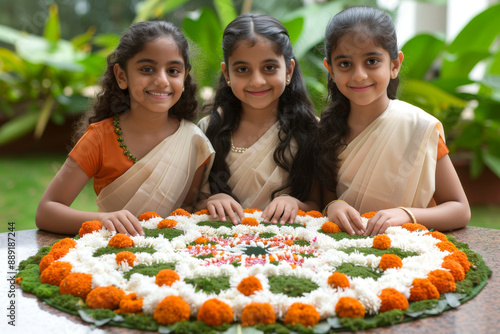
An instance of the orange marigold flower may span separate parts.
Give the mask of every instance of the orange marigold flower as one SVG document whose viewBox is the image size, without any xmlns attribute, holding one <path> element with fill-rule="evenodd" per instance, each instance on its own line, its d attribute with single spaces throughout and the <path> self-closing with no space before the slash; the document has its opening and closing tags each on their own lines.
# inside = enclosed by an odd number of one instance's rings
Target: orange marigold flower
<svg viewBox="0 0 500 334">
<path fill-rule="evenodd" d="M 85 299 L 92 289 L 92 275 L 85 273 L 71 273 L 65 277 L 61 282 L 59 286 L 60 290 L 60 294 L 68 294 Z"/>
<path fill-rule="evenodd" d="M 387 235 L 383 234 L 382 234 L 374 237 L 373 241 L 373 245 L 372 247 L 377 249 L 384 250 L 385 250 L 391 247 L 391 240 Z"/>
<path fill-rule="evenodd" d="M 314 218 L 322 218 L 323 216 L 324 215 L 320 212 L 315 210 L 309 210 L 311 211 L 307 211 L 306 214 L 307 215 Z"/>
<path fill-rule="evenodd" d="M 254 226 L 258 226 L 259 224 L 259 223 L 256 218 L 246 217 L 248 218 L 244 218 L 241 222 L 242 225 Z"/>
<path fill-rule="evenodd" d="M 52 249 L 52 250 L 56 249 L 65 248 L 70 249 L 75 247 L 77 243 L 74 239 L 70 238 L 64 238 L 53 244 Z"/>
<path fill-rule="evenodd" d="M 243 209 L 244 214 L 245 213 L 252 214 L 256 212 L 262 212 L 262 210 L 255 208 L 246 208 L 248 209 Z"/>
<path fill-rule="evenodd" d="M 50 252 L 42 258 L 39 264 L 41 273 L 49 266 L 55 261 L 53 254 L 51 254 Z"/>
<path fill-rule="evenodd" d="M 152 218 L 160 217 L 161 216 L 157 213 L 153 211 L 149 211 L 142 213 L 138 218 L 139 221 L 146 221 Z"/>
<path fill-rule="evenodd" d="M 143 304 L 143 298 L 137 298 L 137 296 L 135 292 L 126 295 L 122 298 L 119 304 L 119 310 L 115 313 L 137 313 L 141 312 Z"/>
<path fill-rule="evenodd" d="M 414 278 L 412 285 L 413 285 L 410 291 L 410 296 L 409 301 L 418 301 L 430 299 L 437 299 L 441 297 L 436 287 L 428 279 Z"/>
<path fill-rule="evenodd" d="M 259 279 L 254 276 L 249 276 L 240 281 L 236 289 L 246 296 L 249 296 L 253 294 L 257 291 L 259 291 L 263 289 L 262 285 Z"/>
<path fill-rule="evenodd" d="M 161 229 L 164 228 L 173 228 L 176 226 L 178 222 L 176 220 L 170 219 L 164 219 L 160 221 L 157 227 Z"/>
<path fill-rule="evenodd" d="M 154 311 L 153 318 L 159 323 L 163 325 L 167 325 L 175 323 L 181 321 L 185 321 L 189 319 L 190 315 L 190 309 L 189 305 L 182 297 L 178 296 L 167 296 L 158 304 Z"/>
<path fill-rule="evenodd" d="M 472 263 L 469 262 L 467 255 L 462 251 L 458 250 L 444 257 L 444 260 L 453 260 L 459 263 L 463 268 L 466 274 L 468 272 Z"/>
<path fill-rule="evenodd" d="M 108 286 L 104 287 L 98 287 L 89 292 L 86 298 L 86 303 L 88 307 L 94 309 L 101 308 L 114 310 L 118 308 L 121 300 L 124 297 L 125 293 L 124 291 L 113 286 Z"/>
<path fill-rule="evenodd" d="M 329 276 L 328 280 L 328 284 L 333 288 L 335 288 L 346 289 L 350 287 L 350 283 L 348 277 L 343 273 L 338 272 L 334 272 L 333 274 Z"/>
<path fill-rule="evenodd" d="M 446 241 L 443 241 L 436 243 L 436 247 L 437 247 L 442 251 L 447 251 L 451 253 L 452 253 L 459 250 L 455 246 L 452 242 Z"/>
<path fill-rule="evenodd" d="M 298 210 L 297 215 L 297 216 L 304 217 L 306 216 L 306 212 L 302 210 Z"/>
<path fill-rule="evenodd" d="M 205 237 L 199 237 L 197 238 L 193 241 L 197 244 L 206 244 L 208 241 L 209 240 Z"/>
<path fill-rule="evenodd" d="M 262 303 L 252 302 L 244 307 L 241 316 L 241 323 L 242 327 L 253 326 L 259 324 L 274 324 L 276 319 L 273 307 L 268 303 Z"/>
<path fill-rule="evenodd" d="M 438 231 L 431 231 L 433 232 L 428 232 L 423 235 L 429 235 L 441 241 L 448 241 L 448 238 L 447 240 L 446 235 Z"/>
<path fill-rule="evenodd" d="M 69 275 L 72 269 L 72 265 L 67 262 L 58 262 L 53 263 L 49 266 L 41 273 L 40 278 L 41 282 L 54 285 L 59 286 L 61 282 L 65 277 Z"/>
<path fill-rule="evenodd" d="M 322 224 L 321 229 L 326 233 L 336 233 L 341 232 L 341 230 L 339 226 L 335 223 L 331 222 L 324 222 L 326 223 Z"/>
<path fill-rule="evenodd" d="M 14 283 L 19 285 L 23 278 L 22 277 L 19 277 L 15 278 L 15 279 Z"/>
<path fill-rule="evenodd" d="M 419 230 L 426 231 L 424 230 L 428 230 L 425 226 L 420 224 L 414 223 L 406 223 L 401 226 L 402 228 L 406 229 L 411 232 Z"/>
<path fill-rule="evenodd" d="M 116 248 L 122 248 L 131 247 L 135 246 L 133 241 L 130 237 L 126 235 L 121 233 L 118 233 L 112 237 L 108 242 L 108 246 Z"/>
<path fill-rule="evenodd" d="M 363 305 L 357 299 L 350 297 L 340 297 L 335 307 L 335 311 L 338 317 L 345 318 L 363 318 L 365 315 L 365 309 Z"/>
<path fill-rule="evenodd" d="M 54 260 L 58 260 L 65 256 L 69 251 L 69 248 L 65 248 L 61 247 L 61 248 L 52 249 L 49 253 L 50 254 L 53 256 Z"/>
<path fill-rule="evenodd" d="M 171 212 L 169 216 L 182 216 L 191 217 L 191 214 L 185 210 L 180 208 L 177 209 Z"/>
<path fill-rule="evenodd" d="M 93 221 L 88 221 L 84 222 L 79 230 L 79 236 L 81 237 L 86 234 L 101 230 L 103 225 L 102 224 L 100 221 L 96 220 L 91 220 Z"/>
<path fill-rule="evenodd" d="M 371 212 L 367 212 L 361 215 L 361 217 L 363 217 L 369 219 L 373 217 L 378 211 L 369 211 Z"/>
<path fill-rule="evenodd" d="M 76 241 L 70 238 L 65 238 L 53 244 L 50 253 L 48 254 L 52 254 L 52 255 L 55 261 L 63 257 L 68 253 L 70 249 L 75 247 L 76 245 Z"/>
<path fill-rule="evenodd" d="M 435 286 L 440 294 L 450 292 L 456 291 L 456 286 L 455 281 L 452 274 L 448 271 L 437 269 L 439 270 L 434 270 L 429 273 L 428 276 L 429 281 Z"/>
<path fill-rule="evenodd" d="M 179 280 L 180 280 L 180 276 L 173 270 L 169 269 L 161 269 L 156 276 L 156 278 L 155 283 L 159 286 L 165 285 L 170 286 L 175 282 Z"/>
<path fill-rule="evenodd" d="M 455 282 L 462 281 L 465 277 L 465 272 L 463 267 L 457 261 L 449 259 L 445 259 L 442 264 L 443 269 L 448 269 L 454 278 Z"/>
<path fill-rule="evenodd" d="M 315 326 L 319 322 L 320 318 L 319 312 L 315 308 L 314 306 L 307 304 L 296 302 L 291 305 L 288 309 L 285 315 L 284 322 L 285 326 L 289 324 L 295 325 L 299 323 L 306 327 Z"/>
<path fill-rule="evenodd" d="M 400 257 L 394 254 L 383 254 L 381 258 L 379 265 L 379 268 L 383 271 L 384 271 L 390 268 L 401 268 L 402 266 L 402 261 Z"/>
<path fill-rule="evenodd" d="M 409 303 L 406 297 L 402 293 L 395 289 L 391 288 L 387 288 L 382 290 L 378 297 L 381 299 L 381 304 L 379 312 L 384 312 L 396 309 L 405 310 L 409 307 Z"/>
<path fill-rule="evenodd" d="M 210 212 L 206 209 L 201 209 L 203 210 L 200 210 L 194 213 L 194 215 L 208 215 L 209 213 Z"/>
<path fill-rule="evenodd" d="M 123 262 L 126 262 L 129 266 L 133 266 L 135 261 L 137 260 L 137 258 L 135 254 L 129 251 L 123 251 L 116 254 L 116 258 L 115 259 L 117 264 L 119 265 Z"/>
<path fill-rule="evenodd" d="M 213 298 L 205 301 L 200 308 L 197 315 L 197 320 L 205 323 L 210 326 L 218 326 L 227 323 L 233 323 L 233 311 L 229 305 L 217 299 Z"/>
</svg>

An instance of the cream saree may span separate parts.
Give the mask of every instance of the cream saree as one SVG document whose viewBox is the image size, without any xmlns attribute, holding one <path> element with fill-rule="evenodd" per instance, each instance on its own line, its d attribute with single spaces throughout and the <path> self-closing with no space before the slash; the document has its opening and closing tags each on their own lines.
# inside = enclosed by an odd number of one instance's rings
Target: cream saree
<svg viewBox="0 0 500 334">
<path fill-rule="evenodd" d="M 147 211 L 155 211 L 162 217 L 166 217 L 174 210 L 180 207 L 190 188 L 196 170 L 210 157 L 209 161 L 205 167 L 204 180 L 206 180 L 212 164 L 214 155 L 214 150 L 206 137 L 196 125 L 186 120 L 182 120 L 179 129 L 173 134 L 165 139 L 122 175 L 102 190 L 96 200 L 99 211 L 108 212 L 126 209 L 136 216 Z"/>
<path fill-rule="evenodd" d="M 338 198 L 347 202 L 362 214 L 366 212 L 402 206 L 423 208 L 428 206 L 433 196 L 435 189 L 435 175 L 439 134 L 444 138 L 443 128 L 439 121 L 419 108 L 399 100 L 391 100 L 387 109 L 360 134 L 352 141 L 340 155 L 341 165 L 338 176 L 337 193 Z"/>
<path fill-rule="evenodd" d="M 288 173 L 276 165 L 273 156 L 275 149 L 279 143 L 278 132 L 279 134 L 278 122 L 276 122 L 261 138 L 243 153 L 237 153 L 230 151 L 226 159 L 231 175 L 227 183 L 238 198 L 243 208 L 256 208 L 262 210 L 271 202 L 271 195 L 273 191 L 284 184 L 288 178 Z M 208 117 L 206 117 L 198 124 L 204 132 L 208 126 Z M 203 188 L 205 193 L 210 193 L 208 183 Z"/>
</svg>

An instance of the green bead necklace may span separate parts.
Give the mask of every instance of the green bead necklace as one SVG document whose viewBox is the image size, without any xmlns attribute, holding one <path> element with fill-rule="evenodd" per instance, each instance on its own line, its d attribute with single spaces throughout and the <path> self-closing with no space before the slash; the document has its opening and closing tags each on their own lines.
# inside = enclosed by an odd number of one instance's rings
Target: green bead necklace
<svg viewBox="0 0 500 334">
<path fill-rule="evenodd" d="M 128 156 L 128 159 L 133 161 L 135 163 L 139 160 L 134 156 L 131 153 L 127 148 L 126 144 L 124 143 L 124 139 L 121 137 L 122 131 L 119 125 L 119 116 L 117 113 L 114 117 L 114 120 L 113 124 L 115 127 L 115 132 L 118 136 L 117 141 L 118 139 L 119 145 L 124 151 L 124 155 Z"/>
</svg>

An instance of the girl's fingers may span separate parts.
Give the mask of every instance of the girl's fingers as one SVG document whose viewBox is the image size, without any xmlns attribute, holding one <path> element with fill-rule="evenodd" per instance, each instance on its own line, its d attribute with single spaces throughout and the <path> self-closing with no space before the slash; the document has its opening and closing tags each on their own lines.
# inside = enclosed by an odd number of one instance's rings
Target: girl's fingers
<svg viewBox="0 0 500 334">
<path fill-rule="evenodd" d="M 110 231 L 111 232 L 116 232 L 116 230 L 113 223 L 112 224 L 111 220 L 105 220 L 103 223 L 106 229 Z"/>
<path fill-rule="evenodd" d="M 362 235 L 367 236 L 368 236 L 372 235 L 375 226 L 378 220 L 375 216 L 371 218 L 368 221 L 365 233 Z"/>
<path fill-rule="evenodd" d="M 215 208 L 215 212 L 216 211 L 218 216 L 220 217 L 221 221 L 225 222 L 226 220 L 226 213 L 225 213 L 223 205 L 220 203 L 218 202 L 213 204 Z"/>
<path fill-rule="evenodd" d="M 364 229 L 365 230 L 358 212 L 351 210 L 347 212 L 349 222 L 354 232 L 359 235 L 364 233 Z"/>
<path fill-rule="evenodd" d="M 283 203 L 278 203 L 274 212 L 274 214 L 272 218 L 272 222 L 273 224 L 277 224 L 280 217 L 284 214 L 285 206 Z M 284 224 L 283 220 L 279 223 Z"/>
<path fill-rule="evenodd" d="M 217 211 L 215 207 L 216 206 L 211 203 L 209 204 L 207 204 L 207 208 L 210 214 L 212 219 L 216 219 L 217 217 Z"/>
<path fill-rule="evenodd" d="M 243 209 L 239 203 L 235 201 L 234 201 L 231 206 L 233 210 L 238 216 L 240 221 L 244 219 L 245 217 L 243 210 Z"/>
<path fill-rule="evenodd" d="M 355 234 L 355 232 L 351 226 L 351 225 L 348 220 L 346 216 L 345 217 L 344 215 L 340 217 L 339 221 L 341 225 L 342 226 L 344 231 L 351 235 Z"/>
<path fill-rule="evenodd" d="M 144 235 L 144 232 L 141 224 L 137 218 L 131 214 L 130 215 L 130 220 L 134 234 L 132 235 Z"/>
<path fill-rule="evenodd" d="M 261 217 L 262 217 L 263 222 L 269 222 L 269 218 L 275 210 L 275 204 L 276 203 L 272 202 L 264 209 L 264 211 Z"/>
<path fill-rule="evenodd" d="M 282 215 L 280 223 L 283 224 L 287 222 L 288 220 L 292 225 L 295 217 L 298 210 L 297 210 L 293 208 L 285 208 L 285 209 Z"/>
<path fill-rule="evenodd" d="M 233 225 L 237 225 L 238 223 L 238 219 L 235 214 L 231 205 L 231 203 L 226 203 L 224 207 L 226 212 L 230 220 L 233 224 Z"/>
<path fill-rule="evenodd" d="M 126 229 L 121 223 L 117 222 L 112 222 L 112 223 L 115 227 L 117 232 L 120 233 L 124 234 L 128 234 Z"/>
</svg>

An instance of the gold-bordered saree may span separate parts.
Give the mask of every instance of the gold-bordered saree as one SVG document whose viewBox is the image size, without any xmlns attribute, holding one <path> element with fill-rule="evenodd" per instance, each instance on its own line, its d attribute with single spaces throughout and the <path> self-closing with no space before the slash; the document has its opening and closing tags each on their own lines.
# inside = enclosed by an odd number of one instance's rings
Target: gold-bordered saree
<svg viewBox="0 0 500 334">
<path fill-rule="evenodd" d="M 96 200 L 99 211 L 108 212 L 125 209 L 137 216 L 146 211 L 154 211 L 162 217 L 166 217 L 174 210 L 181 206 L 191 186 L 195 172 L 209 158 L 209 162 L 205 165 L 204 181 L 206 180 L 213 161 L 214 151 L 210 143 L 202 131 L 195 124 L 182 119 L 179 129 L 173 134 L 165 139 L 123 174 L 102 190 Z"/>
<path fill-rule="evenodd" d="M 279 122 L 277 122 L 250 147 L 244 153 L 238 153 L 230 151 L 226 159 L 231 175 L 228 181 L 228 185 L 232 190 L 233 194 L 239 198 L 242 208 L 256 208 L 262 210 L 271 202 L 271 195 L 274 190 L 286 183 L 288 177 L 288 173 L 277 165 L 273 157 L 274 152 L 279 142 L 278 134 L 279 132 Z M 208 116 L 200 121 L 199 125 L 204 132 L 208 126 Z M 208 184 L 204 186 L 204 192 L 209 192 Z M 291 150 L 296 149 L 296 145 L 293 145 Z"/>
<path fill-rule="evenodd" d="M 347 202 L 361 213 L 402 206 L 415 207 L 427 207 L 431 201 L 435 190 L 435 177 L 437 157 L 438 141 L 440 134 L 444 139 L 444 133 L 441 123 L 434 117 L 419 108 L 399 100 L 391 100 L 387 109 L 350 143 L 340 155 L 341 165 L 338 176 L 337 193 L 338 198 Z"/>
</svg>

